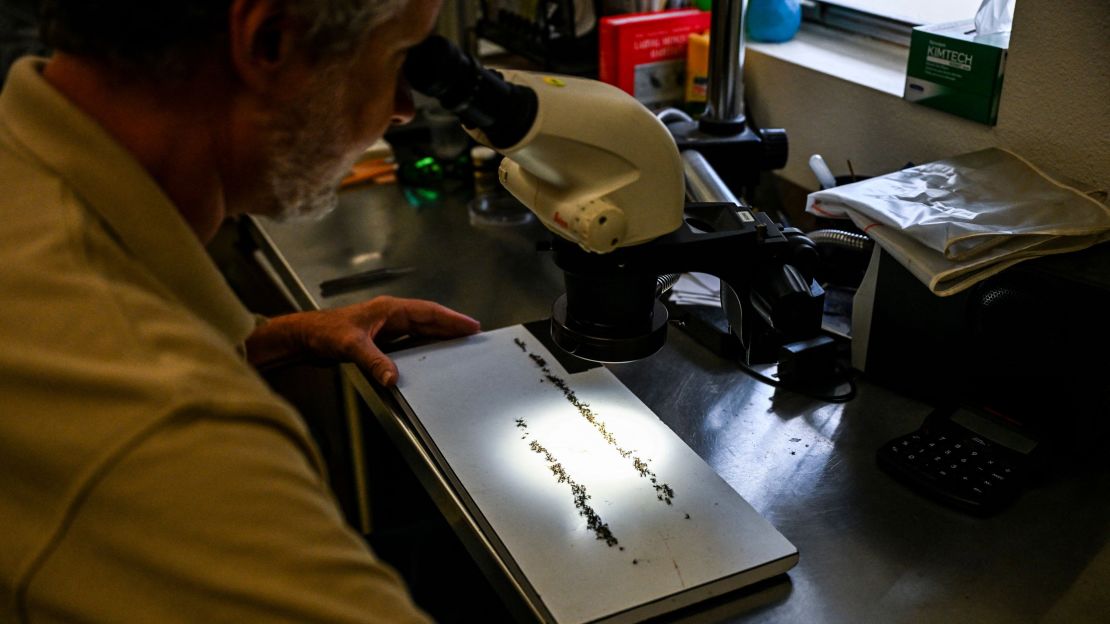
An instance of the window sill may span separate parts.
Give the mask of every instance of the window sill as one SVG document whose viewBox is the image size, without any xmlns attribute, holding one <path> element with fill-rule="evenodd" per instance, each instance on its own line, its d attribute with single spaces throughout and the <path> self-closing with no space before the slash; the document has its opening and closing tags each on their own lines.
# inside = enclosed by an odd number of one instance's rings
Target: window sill
<svg viewBox="0 0 1110 624">
<path fill-rule="evenodd" d="M 909 49 L 888 43 L 811 24 L 805 24 L 792 40 L 782 43 L 767 43 L 747 42 L 747 52 L 761 54 L 901 98 L 903 94 Z"/>
</svg>

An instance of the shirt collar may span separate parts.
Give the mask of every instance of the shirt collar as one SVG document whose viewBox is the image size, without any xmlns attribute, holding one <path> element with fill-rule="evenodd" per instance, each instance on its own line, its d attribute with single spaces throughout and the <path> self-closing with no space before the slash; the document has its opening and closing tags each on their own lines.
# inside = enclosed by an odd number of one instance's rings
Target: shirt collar
<svg viewBox="0 0 1110 624">
<path fill-rule="evenodd" d="M 254 327 L 254 320 L 231 290 L 193 231 L 157 183 L 139 163 L 99 125 L 52 87 L 42 76 L 45 59 L 25 57 L 13 66 L 0 97 L 0 120 L 23 146 L 70 185 L 78 197 L 107 223 L 127 250 L 152 273 L 191 311 L 225 335 L 234 344 L 242 343 Z"/>
</svg>

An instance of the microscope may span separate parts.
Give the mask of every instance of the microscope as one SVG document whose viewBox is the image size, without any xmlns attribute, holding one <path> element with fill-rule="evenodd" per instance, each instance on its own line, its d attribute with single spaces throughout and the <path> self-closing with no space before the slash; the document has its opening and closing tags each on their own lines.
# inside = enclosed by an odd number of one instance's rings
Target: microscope
<svg viewBox="0 0 1110 624">
<path fill-rule="evenodd" d="M 614 86 L 591 80 L 531 72 L 487 69 L 442 37 L 432 37 L 410 51 L 403 72 L 412 86 L 456 113 L 474 139 L 504 154 L 499 173 L 500 182 L 553 233 L 554 263 L 564 272 L 566 292 L 554 302 L 550 325 L 553 340 L 562 350 L 585 359 L 611 363 L 637 360 L 654 354 L 665 342 L 669 311 L 659 297 L 680 272 L 700 272 L 717 275 L 727 287 L 722 298 L 731 334 L 738 340 L 743 361 L 748 364 L 776 362 L 790 345 L 802 350 L 820 334 L 824 293 L 813 277 L 818 257 L 814 243 L 797 230 L 781 228 L 764 213 L 753 211 L 741 202 L 687 202 L 687 179 L 693 170 L 703 172 L 702 179 L 718 181 L 711 166 L 694 151 L 680 152 L 671 129 L 633 97 Z"/>
</svg>

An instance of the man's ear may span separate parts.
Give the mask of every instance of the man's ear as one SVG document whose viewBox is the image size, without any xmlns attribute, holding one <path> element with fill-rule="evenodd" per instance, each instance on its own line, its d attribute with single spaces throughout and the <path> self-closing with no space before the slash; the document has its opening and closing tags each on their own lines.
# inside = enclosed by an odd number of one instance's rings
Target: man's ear
<svg viewBox="0 0 1110 624">
<path fill-rule="evenodd" d="M 297 85 L 289 83 L 305 73 L 296 71 L 299 65 L 303 69 L 301 52 L 296 44 L 298 40 L 298 32 L 295 25 L 286 12 L 284 0 L 233 0 L 229 12 L 229 51 L 233 67 L 245 87 L 249 90 L 271 96 L 278 96 L 296 89 Z"/>
</svg>

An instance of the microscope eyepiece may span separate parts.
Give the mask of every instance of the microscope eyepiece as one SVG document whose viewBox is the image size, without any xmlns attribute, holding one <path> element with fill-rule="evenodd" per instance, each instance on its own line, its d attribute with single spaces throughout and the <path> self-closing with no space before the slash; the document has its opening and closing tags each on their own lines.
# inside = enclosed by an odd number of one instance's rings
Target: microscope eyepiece
<svg viewBox="0 0 1110 624">
<path fill-rule="evenodd" d="M 535 122 L 538 105 L 536 94 L 532 89 L 506 81 L 498 72 L 485 68 L 469 55 L 441 36 L 432 36 L 408 51 L 403 70 L 407 80 L 415 90 L 438 100 L 443 107 L 455 113 L 466 127 L 481 129 L 494 148 L 507 148 L 521 141 L 527 134 Z"/>
</svg>

